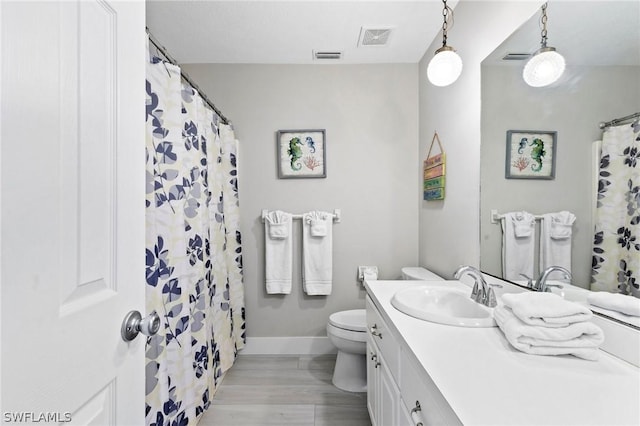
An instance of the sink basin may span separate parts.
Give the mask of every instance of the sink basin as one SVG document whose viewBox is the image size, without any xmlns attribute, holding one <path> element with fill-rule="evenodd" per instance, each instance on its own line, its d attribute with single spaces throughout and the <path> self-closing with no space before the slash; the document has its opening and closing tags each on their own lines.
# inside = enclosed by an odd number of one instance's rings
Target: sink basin
<svg viewBox="0 0 640 426">
<path fill-rule="evenodd" d="M 417 286 L 397 291 L 391 299 L 391 304 L 400 311 L 416 318 L 441 324 L 465 327 L 492 327 L 496 326 L 492 313 L 493 309 L 481 305 L 474 301 L 470 297 L 471 290 L 465 290 L 442 286 Z"/>
</svg>

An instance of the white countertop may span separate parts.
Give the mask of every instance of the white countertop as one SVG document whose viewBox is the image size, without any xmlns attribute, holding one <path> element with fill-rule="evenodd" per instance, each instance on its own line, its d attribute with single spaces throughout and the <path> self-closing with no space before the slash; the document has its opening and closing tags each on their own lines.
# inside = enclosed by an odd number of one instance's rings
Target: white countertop
<svg viewBox="0 0 640 426">
<path fill-rule="evenodd" d="M 390 303 L 391 296 L 400 289 L 427 284 L 422 281 L 374 281 L 365 283 L 368 293 L 388 324 L 430 376 L 462 423 L 468 425 L 640 425 L 640 369 L 601 351 L 599 361 L 590 361 L 570 356 L 543 356 L 531 355 L 515 350 L 507 341 L 499 328 L 467 328 L 437 324 L 417 319 L 396 310 Z M 438 284 L 454 285 L 471 290 L 462 283 L 447 281 Z"/>
</svg>

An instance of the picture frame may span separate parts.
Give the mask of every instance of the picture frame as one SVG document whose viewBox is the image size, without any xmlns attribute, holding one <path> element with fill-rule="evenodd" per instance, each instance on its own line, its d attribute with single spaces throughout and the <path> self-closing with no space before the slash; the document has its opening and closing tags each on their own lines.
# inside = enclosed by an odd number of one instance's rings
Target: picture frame
<svg viewBox="0 0 640 426">
<path fill-rule="evenodd" d="M 510 179 L 543 179 L 550 180 L 555 179 L 557 138 L 557 131 L 519 130 L 508 130 L 506 140 L 505 178 Z"/>
<path fill-rule="evenodd" d="M 312 130 L 281 130 L 277 131 L 277 143 L 278 177 L 281 179 L 298 178 L 326 178 L 326 131 L 323 129 L 316 129 Z"/>
</svg>

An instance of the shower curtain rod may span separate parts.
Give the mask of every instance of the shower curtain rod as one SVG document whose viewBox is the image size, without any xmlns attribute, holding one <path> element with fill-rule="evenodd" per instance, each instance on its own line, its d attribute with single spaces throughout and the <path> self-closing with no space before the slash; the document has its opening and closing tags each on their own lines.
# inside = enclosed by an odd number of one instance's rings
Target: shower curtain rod
<svg viewBox="0 0 640 426">
<path fill-rule="evenodd" d="M 221 111 L 214 105 L 202 91 L 197 84 L 194 83 L 187 73 L 183 71 L 180 66 L 181 77 L 197 91 L 203 99 L 208 106 L 211 107 L 220 118 L 223 124 L 230 124 L 229 120 L 225 117 Z M 161 54 L 172 64 L 176 66 L 179 66 L 176 60 L 172 57 L 171 57 L 167 51 L 150 32 L 148 27 L 146 27 L 146 31 L 150 41 Z"/>
<path fill-rule="evenodd" d="M 619 124 L 624 122 L 630 120 L 640 117 L 640 112 L 636 112 L 636 113 L 620 118 L 616 119 L 606 122 L 602 122 L 598 125 L 600 129 L 604 129 L 613 125 Z"/>
</svg>

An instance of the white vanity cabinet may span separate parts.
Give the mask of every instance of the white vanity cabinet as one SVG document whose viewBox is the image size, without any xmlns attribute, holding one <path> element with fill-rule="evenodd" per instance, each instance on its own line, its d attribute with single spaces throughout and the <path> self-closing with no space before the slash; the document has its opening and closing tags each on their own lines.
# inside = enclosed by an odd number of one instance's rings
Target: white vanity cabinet
<svg viewBox="0 0 640 426">
<path fill-rule="evenodd" d="M 400 404 L 400 394 L 397 384 L 397 378 L 399 374 L 398 366 L 400 354 L 400 348 L 391 333 L 388 327 L 369 298 L 367 297 L 366 307 L 367 313 L 367 405 L 373 426 L 391 426 L 400 425 L 398 418 L 398 411 Z"/>
<path fill-rule="evenodd" d="M 367 315 L 367 405 L 373 426 L 386 426 L 451 425 L 461 424 L 426 372 L 417 366 L 417 362 L 409 351 L 394 334 L 393 330 L 386 323 L 369 297 L 367 297 L 366 307 Z"/>
<path fill-rule="evenodd" d="M 596 362 L 569 356 L 539 356 L 523 353 L 511 347 L 498 327 L 467 328 L 443 325 L 414 318 L 399 311 L 392 304 L 393 295 L 400 290 L 425 284 L 420 281 L 378 281 L 364 282 L 367 290 L 368 360 L 370 366 L 369 409 L 374 426 L 437 425 L 547 424 L 578 425 L 640 425 L 640 369 L 602 350 Z M 612 340 L 624 340 L 606 328 L 606 337 Z M 449 281 L 446 285 L 456 286 L 471 291 L 464 283 Z M 522 397 L 523 393 L 536 396 L 536 404 Z M 376 354 L 377 368 L 370 356 Z M 411 414 L 418 402 L 420 410 Z"/>
</svg>

